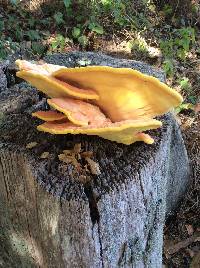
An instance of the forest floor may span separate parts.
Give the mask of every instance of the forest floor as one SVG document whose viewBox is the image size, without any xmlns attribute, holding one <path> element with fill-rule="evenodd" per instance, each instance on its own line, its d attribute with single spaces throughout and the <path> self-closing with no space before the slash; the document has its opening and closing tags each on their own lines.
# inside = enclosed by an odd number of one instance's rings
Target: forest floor
<svg viewBox="0 0 200 268">
<path fill-rule="evenodd" d="M 0 60 L 6 58 L 19 49 L 24 50 L 27 58 L 39 60 L 45 55 L 57 52 L 68 52 L 77 50 L 86 51 L 99 51 L 113 56 L 142 61 L 165 70 L 168 85 L 174 88 L 184 96 L 184 102 L 176 110 L 176 117 L 180 125 L 188 152 L 191 169 L 191 183 L 188 191 L 174 215 L 167 220 L 164 234 L 163 267 L 178 268 L 196 268 L 200 267 L 200 48 L 200 30 L 199 13 L 200 9 L 198 1 L 194 1 L 194 14 L 188 11 L 187 18 L 177 16 L 177 6 L 174 12 L 170 6 L 165 6 L 158 11 L 154 5 L 145 5 L 145 8 L 136 6 L 132 7 L 133 18 L 124 13 L 124 6 L 103 6 L 105 14 L 97 17 L 98 11 L 91 15 L 92 20 L 88 17 L 86 21 L 80 16 L 80 8 L 76 10 L 74 23 L 66 27 L 66 21 L 74 16 L 74 9 L 78 7 L 72 6 L 67 18 L 61 11 L 60 7 L 48 12 L 41 10 L 31 13 L 23 6 L 16 6 L 16 1 L 10 1 L 14 3 L 0 7 Z M 62 1 L 66 4 L 72 1 Z M 83 11 L 87 13 L 87 7 Z M 115 1 L 121 3 L 123 1 Z"/>
</svg>

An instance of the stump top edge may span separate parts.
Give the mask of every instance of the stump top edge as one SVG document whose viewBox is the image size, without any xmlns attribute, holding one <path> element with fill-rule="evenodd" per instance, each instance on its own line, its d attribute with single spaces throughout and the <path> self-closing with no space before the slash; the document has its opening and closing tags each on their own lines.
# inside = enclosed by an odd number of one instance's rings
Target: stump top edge
<svg viewBox="0 0 200 268">
<path fill-rule="evenodd" d="M 120 185 L 128 183 L 130 178 L 129 174 L 137 173 L 139 169 L 146 165 L 159 149 L 162 139 L 166 135 L 172 123 L 172 117 L 168 115 L 161 117 L 164 124 L 161 129 L 150 132 L 156 142 L 150 146 L 140 142 L 127 146 L 99 138 L 95 136 L 75 135 L 52 135 L 45 133 L 37 132 L 36 127 L 38 121 L 34 119 L 30 115 L 34 108 L 40 104 L 43 100 L 34 89 L 30 89 L 30 86 L 25 83 L 21 83 L 13 88 L 8 89 L 8 98 L 10 95 L 9 91 L 13 93 L 13 101 L 17 98 L 20 104 L 24 102 L 23 109 L 20 105 L 16 110 L 12 109 L 12 112 L 5 115 L 0 125 L 1 144 L 0 149 L 12 151 L 17 151 L 27 155 L 31 158 L 31 164 L 36 175 L 38 181 L 45 190 L 56 196 L 66 199 L 81 199 L 87 198 L 86 193 L 89 186 L 99 196 L 120 187 Z M 89 53 L 77 52 L 73 52 L 66 54 L 57 54 L 45 57 L 44 60 L 49 63 L 58 64 L 70 67 L 89 65 L 105 65 L 115 67 L 124 67 L 136 69 L 142 72 L 156 77 L 164 82 L 164 77 L 163 73 L 146 64 L 130 60 L 124 60 L 115 58 L 99 53 L 87 52 Z M 76 143 L 81 143 L 82 151 L 91 151 L 95 154 L 93 160 L 100 165 L 101 174 L 97 176 L 86 172 L 86 182 L 81 181 L 81 173 L 76 171 L 71 164 L 67 165 L 59 161 L 58 156 L 65 149 L 72 149 Z M 31 149 L 27 149 L 27 144 L 35 141 L 37 145 Z M 45 152 L 49 152 L 50 157 L 42 160 L 41 155 Z M 82 167 L 86 164 L 83 160 L 79 160 Z M 6 99 L 6 95 L 4 91 L 4 99 Z"/>
</svg>

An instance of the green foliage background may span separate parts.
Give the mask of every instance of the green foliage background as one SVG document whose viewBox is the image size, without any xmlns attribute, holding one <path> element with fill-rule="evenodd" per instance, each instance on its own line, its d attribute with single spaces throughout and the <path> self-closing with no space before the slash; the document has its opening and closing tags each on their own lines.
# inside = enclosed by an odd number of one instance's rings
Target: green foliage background
<svg viewBox="0 0 200 268">
<path fill-rule="evenodd" d="M 22 47 L 24 43 L 32 56 L 38 59 L 49 53 L 60 52 L 65 52 L 68 48 L 73 47 L 77 49 L 91 50 L 95 50 L 95 44 L 96 40 L 101 39 L 107 40 L 116 37 L 125 42 L 134 55 L 140 55 L 143 60 L 149 57 L 149 47 L 154 47 L 161 51 L 161 64 L 167 76 L 173 78 L 180 87 L 186 91 L 191 87 L 189 79 L 185 76 L 181 77 L 177 77 L 177 62 L 183 65 L 187 64 L 188 58 L 192 52 L 200 55 L 200 50 L 197 44 L 197 37 L 199 33 L 198 14 L 200 10 L 199 5 L 196 1 L 182 0 L 179 6 L 171 0 L 160 1 L 156 0 L 83 0 L 68 0 L 52 1 L 38 5 L 38 9 L 31 11 L 18 0 L 9 0 L 11 1 L 0 10 L 0 59 L 5 59 L 9 54 L 13 53 Z M 190 89 L 189 97 L 193 104 L 197 99 Z M 189 85 L 183 88 L 181 80 Z"/>
</svg>

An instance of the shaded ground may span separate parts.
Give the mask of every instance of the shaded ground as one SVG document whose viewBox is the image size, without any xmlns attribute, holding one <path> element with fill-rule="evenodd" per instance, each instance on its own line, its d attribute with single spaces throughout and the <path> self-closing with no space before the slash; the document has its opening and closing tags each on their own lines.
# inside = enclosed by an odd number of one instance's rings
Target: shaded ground
<svg viewBox="0 0 200 268">
<path fill-rule="evenodd" d="M 164 260 L 166 267 L 189 267 L 196 268 L 200 267 L 200 196 L 200 128 L 200 117 L 196 115 L 196 117 L 190 117 L 186 115 L 181 115 L 181 125 L 183 132 L 183 134 L 188 151 L 192 171 L 191 178 L 191 183 L 190 188 L 187 193 L 183 198 L 183 200 L 176 212 L 172 217 L 168 219 L 165 229 Z M 191 120 L 194 120 L 191 125 Z"/>
<path fill-rule="evenodd" d="M 191 165 L 191 186 L 175 214 L 166 222 L 164 250 L 163 252 L 165 267 L 200 267 L 200 140 L 200 66 L 200 52 L 199 48 L 200 42 L 199 15 L 200 8 L 198 1 L 182 1 L 192 3 L 192 8 L 197 8 L 194 12 L 186 5 L 174 7 L 169 5 L 150 5 L 142 6 L 138 0 L 135 5 L 130 5 L 130 13 L 128 13 L 129 5 L 125 11 L 121 6 L 108 7 L 101 13 L 97 10 L 95 14 L 95 26 L 88 16 L 92 12 L 88 5 L 81 7 L 83 13 L 88 19 L 80 18 L 80 22 L 71 18 L 80 16 L 80 8 L 73 4 L 71 8 L 72 15 L 63 13 L 63 7 L 47 11 L 43 8 L 30 14 L 29 11 L 24 11 L 23 6 L 18 9 L 10 5 L 0 7 L 0 28 L 1 32 L 0 43 L 0 58 L 5 58 L 20 49 L 27 58 L 39 59 L 47 54 L 55 52 L 64 52 L 76 50 L 100 51 L 113 56 L 144 61 L 154 66 L 164 68 L 167 75 L 167 83 L 181 93 L 184 97 L 184 104 L 177 109 L 177 119 L 182 129 L 184 139 L 187 147 Z M 16 24 L 15 31 L 12 24 Z"/>
</svg>

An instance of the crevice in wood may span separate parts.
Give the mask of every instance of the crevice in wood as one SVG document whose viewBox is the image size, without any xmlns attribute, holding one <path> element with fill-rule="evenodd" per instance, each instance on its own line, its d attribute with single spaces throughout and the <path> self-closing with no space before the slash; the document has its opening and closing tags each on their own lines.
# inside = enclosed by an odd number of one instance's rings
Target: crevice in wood
<svg viewBox="0 0 200 268">
<path fill-rule="evenodd" d="M 103 249 L 101 237 L 100 226 L 98 221 L 98 230 L 97 228 L 98 232 L 99 241 L 100 249 L 100 254 L 102 266 L 102 268 L 104 268 L 104 264 Z"/>
<path fill-rule="evenodd" d="M 141 174 L 137 174 L 139 178 L 139 182 L 142 195 L 143 199 L 144 207 L 146 203 L 146 200 L 144 192 L 144 188 L 141 176 L 139 175 Z"/>
<path fill-rule="evenodd" d="M 5 70 L 4 72 L 7 80 L 7 88 L 9 88 L 13 86 L 22 82 L 24 81 L 20 78 L 16 76 L 16 71 L 17 71 L 15 67 L 13 66 L 10 67 L 9 65 Z"/>
<path fill-rule="evenodd" d="M 120 267 L 124 264 L 125 260 L 125 256 L 127 248 L 128 247 L 127 242 L 124 242 L 123 246 L 122 244 L 121 252 L 118 262 L 118 266 Z"/>
<path fill-rule="evenodd" d="M 93 192 L 92 187 L 90 183 L 88 183 L 84 185 L 84 191 L 87 197 L 89 202 L 90 214 L 91 219 L 93 226 L 96 222 L 98 224 L 100 217 L 97 205 L 96 199 Z"/>
<path fill-rule="evenodd" d="M 35 247 L 33 242 L 32 231 L 31 233 L 31 228 L 28 215 L 28 210 L 26 205 L 24 206 L 25 210 L 25 217 L 27 225 L 27 230 L 31 245 L 31 247 L 33 250 L 34 259 L 36 260 L 35 251 Z M 24 196 L 27 196 L 26 182 L 24 177 L 22 177 L 22 178 L 24 182 L 24 187 L 23 192 L 24 190 Z M 38 267 L 39 268 L 40 268 L 39 264 Z"/>
<path fill-rule="evenodd" d="M 160 207 L 163 201 L 162 199 L 159 199 L 157 202 L 155 211 L 153 215 L 154 215 L 151 226 L 150 226 L 147 237 L 146 241 L 147 241 L 144 252 L 145 254 L 143 255 L 144 263 L 147 263 L 149 258 L 149 255 L 151 255 L 152 246 L 154 246 L 153 244 L 153 240 L 155 243 L 155 230 L 158 229 L 159 222 L 160 222 L 159 218 L 160 212 Z"/>
<path fill-rule="evenodd" d="M 63 203 L 62 200 L 65 194 L 66 186 L 65 184 L 63 187 L 63 189 L 60 195 L 60 205 L 62 208 Z M 52 184 L 52 186 L 51 189 L 53 186 Z M 49 193 L 51 190 L 50 188 L 50 190 Z"/>
<path fill-rule="evenodd" d="M 102 266 L 102 268 L 104 268 L 103 253 L 103 249 L 102 245 L 101 234 L 99 222 L 100 220 L 100 216 L 97 204 L 97 202 L 96 198 L 92 189 L 91 183 L 90 182 L 84 185 L 84 191 L 87 197 L 89 202 L 90 214 L 91 219 L 93 226 L 96 224 L 97 224 L 97 229 L 99 241 L 100 251 L 100 255 Z"/>
<path fill-rule="evenodd" d="M 8 202 L 9 200 L 9 191 L 6 179 L 6 175 L 2 174 L 5 176 L 3 178 L 5 186 L 6 194 Z M 4 162 L 0 161 L 2 166 L 3 167 L 3 163 Z M 3 169 L 2 167 L 3 173 L 4 171 L 4 167 Z M 1 159 L 0 158 L 0 160 L 1 160 Z"/>
</svg>

